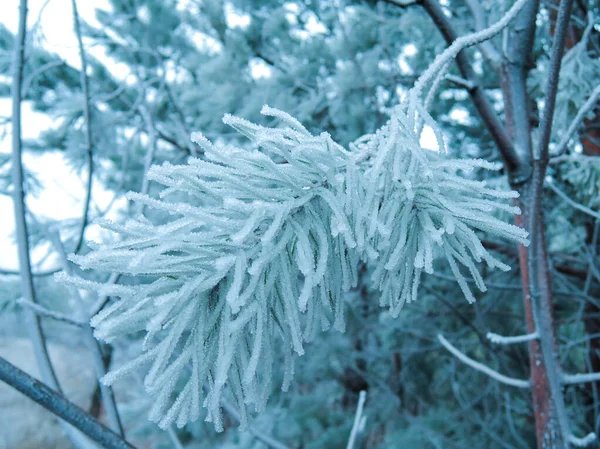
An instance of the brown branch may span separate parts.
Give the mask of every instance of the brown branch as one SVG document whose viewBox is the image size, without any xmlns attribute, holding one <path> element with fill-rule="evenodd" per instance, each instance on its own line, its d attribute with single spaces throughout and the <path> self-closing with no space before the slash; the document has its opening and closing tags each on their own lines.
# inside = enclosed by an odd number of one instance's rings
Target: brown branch
<svg viewBox="0 0 600 449">
<path fill-rule="evenodd" d="M 472 84 L 473 88 L 467 90 L 478 113 L 500 152 L 509 173 L 514 182 L 520 182 L 528 176 L 528 170 L 522 165 L 511 139 L 487 97 L 472 67 L 465 49 L 456 56 L 456 63 L 463 78 Z M 422 0 L 421 4 L 431 18 L 446 41 L 449 45 L 460 38 L 443 11 L 437 0 Z"/>
</svg>

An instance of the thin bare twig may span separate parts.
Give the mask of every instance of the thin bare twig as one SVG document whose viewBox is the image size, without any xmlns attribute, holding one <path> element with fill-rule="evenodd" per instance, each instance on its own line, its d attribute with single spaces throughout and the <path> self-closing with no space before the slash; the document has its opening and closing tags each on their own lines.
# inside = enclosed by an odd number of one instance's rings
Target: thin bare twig
<svg viewBox="0 0 600 449">
<path fill-rule="evenodd" d="M 486 336 L 492 343 L 497 344 L 511 344 L 527 342 L 534 340 L 538 338 L 538 334 L 536 332 L 529 334 L 513 336 L 503 336 L 495 333 L 489 332 Z"/>
<path fill-rule="evenodd" d="M 28 233 L 25 208 L 23 180 L 22 153 L 21 118 L 22 85 L 24 61 L 27 14 L 27 0 L 21 0 L 19 11 L 19 27 L 14 49 L 12 94 L 12 168 L 13 198 L 19 262 L 21 278 L 21 291 L 23 299 L 31 303 L 37 303 L 32 278 Z M 27 309 L 29 317 L 29 331 L 42 377 L 54 390 L 61 391 L 47 351 L 45 338 L 42 331 L 39 318 L 33 310 Z"/>
<path fill-rule="evenodd" d="M 577 447 L 586 447 L 590 445 L 595 442 L 597 438 L 596 434 L 592 432 L 593 433 L 590 433 L 584 437 L 580 438 L 575 436 L 571 434 L 568 439 L 571 444 Z"/>
<path fill-rule="evenodd" d="M 253 426 L 249 425 L 247 430 L 254 435 L 256 439 L 260 441 L 268 447 L 272 449 L 290 449 L 289 447 L 278 441 L 269 435 L 265 434 L 257 429 Z M 235 420 L 239 422 L 241 418 L 239 413 L 234 406 L 224 399 L 222 399 L 221 404 L 227 413 Z"/>
<path fill-rule="evenodd" d="M 595 107 L 600 96 L 600 83 L 593 91 L 588 99 L 580 109 L 571 123 L 565 134 L 555 149 L 552 159 L 553 162 L 555 157 L 560 157 L 565 151 L 570 140 L 578 129 L 581 123 L 589 111 L 590 111 Z"/>
<path fill-rule="evenodd" d="M 465 0 L 473 16 L 475 25 L 475 30 L 478 31 L 485 29 L 487 25 L 485 18 L 485 12 L 479 1 L 480 0 Z M 499 70 L 501 63 L 501 55 L 491 41 L 485 41 L 480 44 L 480 48 L 484 56 L 495 70 Z"/>
<path fill-rule="evenodd" d="M 531 388 L 531 383 L 527 380 L 512 378 L 499 373 L 484 365 L 466 356 L 445 339 L 442 334 L 438 334 L 438 339 L 445 348 L 462 362 L 475 369 L 476 370 L 481 372 L 503 384 L 519 388 Z"/>
<path fill-rule="evenodd" d="M 175 449 L 183 449 L 183 446 L 180 441 L 174 429 L 173 430 L 173 426 L 169 426 L 167 429 L 168 434 Z"/>
<path fill-rule="evenodd" d="M 349 439 L 346 449 L 354 449 L 354 444 L 364 422 L 362 415 L 363 410 L 367 395 L 366 391 L 362 390 L 359 394 L 359 398 L 354 420 Z"/>
<path fill-rule="evenodd" d="M 148 149 L 147 149 L 144 161 L 144 168 L 141 192 L 143 194 L 147 194 L 149 190 L 150 181 L 148 178 L 148 172 L 154 160 L 156 149 L 157 132 L 151 115 L 147 108 L 143 105 L 138 108 L 143 119 L 147 131 L 148 139 Z M 145 204 L 139 202 L 139 213 L 143 214 L 145 210 Z"/>
<path fill-rule="evenodd" d="M 37 272 L 33 272 L 30 274 L 34 277 L 40 277 L 51 276 L 57 273 L 62 270 L 58 269 L 47 270 L 49 271 Z M 21 272 L 17 270 L 12 270 L 0 269 L 0 275 L 13 276 L 20 276 Z"/>
<path fill-rule="evenodd" d="M 74 252 L 79 252 L 83 244 L 85 231 L 89 221 L 89 208 L 91 200 L 94 168 L 93 153 L 91 113 L 89 87 L 89 82 L 87 74 L 87 60 L 83 44 L 79 16 L 77 9 L 76 0 L 71 0 L 72 5 L 74 28 L 78 43 L 78 47 L 81 63 L 80 80 L 82 88 L 84 102 L 83 109 L 85 132 L 85 141 L 87 156 L 87 165 L 88 177 L 86 185 L 86 195 L 84 201 L 84 205 L 81 228 Z"/>
<path fill-rule="evenodd" d="M 597 219 L 600 219 L 600 213 L 596 212 L 593 210 L 573 200 L 569 197 L 552 182 L 548 182 L 546 185 L 573 208 L 578 210 Z"/>
<path fill-rule="evenodd" d="M 561 378 L 563 384 L 574 384 L 585 383 L 596 382 L 600 381 L 600 372 L 594 372 L 590 373 L 570 374 L 562 374 Z"/>
<path fill-rule="evenodd" d="M 34 311 L 38 316 L 49 318 L 58 321 L 62 322 L 81 328 L 88 326 L 88 324 L 81 321 L 76 320 L 66 315 L 48 309 L 38 304 L 20 298 L 20 299 L 16 301 L 20 306 L 26 307 Z"/>
<path fill-rule="evenodd" d="M 477 111 L 500 152 L 510 173 L 515 173 L 518 179 L 526 177 L 525 169 L 520 168 L 520 161 L 513 147 L 513 143 L 504 126 L 498 117 L 492 105 L 478 81 L 464 48 L 459 46 L 461 49 L 456 56 L 456 63 L 463 78 L 472 84 L 473 88 L 467 90 Z M 465 35 L 461 38 L 451 24 L 437 0 L 423 0 L 422 4 L 426 11 L 434 22 L 447 43 L 452 46 L 458 44 L 460 39 L 465 40 Z"/>
<path fill-rule="evenodd" d="M 550 140 L 557 92 L 558 90 L 558 83 L 563 56 L 568 25 L 570 19 L 573 0 L 561 0 L 559 10 L 553 41 L 552 50 L 548 72 L 548 79 L 546 89 L 544 105 L 544 111 L 540 123 L 540 134 L 537 155 L 533 155 L 541 159 L 544 164 L 547 164 L 549 160 L 549 153 L 548 148 Z"/>
</svg>

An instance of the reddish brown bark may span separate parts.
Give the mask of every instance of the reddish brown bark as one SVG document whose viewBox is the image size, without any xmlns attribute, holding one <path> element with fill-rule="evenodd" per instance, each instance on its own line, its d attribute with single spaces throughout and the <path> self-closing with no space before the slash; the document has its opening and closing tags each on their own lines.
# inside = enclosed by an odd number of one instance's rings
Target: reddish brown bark
<svg viewBox="0 0 600 449">
<path fill-rule="evenodd" d="M 551 416 L 551 404 L 549 400 L 551 394 L 546 369 L 538 340 L 531 340 L 528 345 L 529 355 L 530 372 L 532 387 L 532 400 L 535 420 L 536 436 L 536 441 L 541 442 L 544 440 L 544 435 L 549 425 L 549 420 Z M 524 299 L 525 316 L 528 334 L 536 331 L 529 291 L 529 276 L 527 248 L 521 245 L 519 247 L 519 261 L 521 272 L 521 277 Z M 518 226 L 524 226 L 524 216 L 516 216 L 515 221 Z"/>
<path fill-rule="evenodd" d="M 600 156 L 600 99 L 595 107 L 591 118 L 584 119 L 583 126 L 579 136 L 584 154 L 590 156 Z M 584 33 L 584 29 L 581 24 L 587 22 L 586 12 L 579 7 L 573 13 L 580 21 L 571 21 L 564 50 L 568 50 L 580 43 Z M 590 302 L 585 306 L 583 323 L 588 335 L 592 335 L 600 332 L 600 308 Z M 600 339 L 592 339 L 589 344 L 588 359 L 592 372 L 600 372 Z M 598 48 L 600 48 L 600 33 L 595 32 L 591 34 L 586 50 L 591 53 L 590 57 L 599 57 Z M 550 36 L 554 35 L 557 16 L 556 12 L 560 1 L 552 0 L 551 5 L 555 7 L 550 12 Z M 588 406 L 596 407 L 600 404 L 594 404 L 593 388 L 600 389 L 600 381 L 594 385 L 590 383 L 585 386 L 589 392 Z M 588 217 L 586 242 L 591 245 L 594 225 L 594 220 Z M 596 428 L 596 418 L 594 413 L 590 413 L 587 418 L 591 428 Z M 600 290 L 600 286 L 592 286 L 592 292 Z"/>
</svg>

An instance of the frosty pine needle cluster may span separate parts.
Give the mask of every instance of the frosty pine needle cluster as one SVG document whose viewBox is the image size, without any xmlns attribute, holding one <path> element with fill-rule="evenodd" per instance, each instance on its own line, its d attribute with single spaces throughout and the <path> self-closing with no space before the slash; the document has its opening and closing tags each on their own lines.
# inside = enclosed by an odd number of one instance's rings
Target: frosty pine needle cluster
<svg viewBox="0 0 600 449">
<path fill-rule="evenodd" d="M 142 216 L 120 224 L 102 220 L 101 225 L 121 235 L 117 242 L 96 246 L 90 254 L 71 257 L 81 267 L 139 277 L 139 285 L 104 285 L 61 275 L 63 281 L 119 298 L 91 320 L 98 338 L 110 341 L 141 330 L 147 332 L 141 355 L 103 378 L 107 384 L 144 365 L 148 369 L 144 384 L 148 393 L 156 397 L 149 416 L 163 428 L 175 422 L 180 426 L 199 417 L 202 405 L 217 429 L 222 429 L 220 403 L 226 383 L 245 424 L 250 406 L 259 413 L 265 406 L 271 385 L 274 358 L 282 351 L 285 362 L 284 391 L 292 381 L 295 357 L 304 353 L 304 343 L 331 326 L 344 331 L 344 292 L 357 285 L 360 260 L 374 268 L 371 281 L 381 292 L 381 302 L 396 316 L 404 304 L 417 298 L 422 272 L 431 273 L 437 255 L 446 260 L 469 301 L 474 300 L 460 269 L 467 270 L 482 291 L 486 288 L 475 264 L 484 261 L 493 268 L 510 269 L 485 251 L 475 230 L 526 243 L 526 231 L 491 216 L 496 209 L 519 213 L 504 200 L 516 197 L 516 192 L 497 191 L 459 175 L 476 167 L 496 168 L 483 160 L 456 160 L 422 149 L 407 110 L 397 107 L 388 123 L 374 135 L 365 136 L 347 150 L 336 144 L 326 132 L 315 137 L 290 115 L 265 106 L 261 112 L 279 119 L 283 127 L 269 129 L 229 115 L 223 120 L 252 141 L 253 149 L 213 145 L 199 133 L 192 138 L 204 151 L 204 159 L 192 159 L 185 165 L 152 166 L 148 178 L 165 186 L 158 199 L 131 192 L 129 198 L 173 217 L 164 224 L 155 224 Z"/>
<path fill-rule="evenodd" d="M 90 254 L 71 256 L 81 267 L 137 277 L 136 285 L 105 285 L 60 274 L 62 281 L 118 298 L 92 319 L 96 337 L 109 341 L 140 331 L 146 331 L 142 354 L 104 377 L 107 384 L 144 365 L 148 369 L 143 385 L 155 399 L 149 417 L 163 428 L 174 422 L 179 426 L 198 418 L 203 405 L 216 428 L 223 429 L 220 406 L 226 383 L 245 425 L 250 407 L 259 412 L 264 408 L 270 391 L 274 358 L 282 353 L 285 361 L 284 391 L 293 379 L 295 357 L 304 353 L 304 343 L 332 325 L 344 331 L 344 293 L 357 284 L 360 261 L 372 267 L 371 283 L 381 291 L 381 302 L 395 317 L 406 303 L 417 299 L 422 272 L 432 273 L 434 258 L 445 259 L 468 301 L 474 301 L 462 271 L 467 271 L 482 292 L 486 288 L 475 264 L 481 262 L 507 271 L 509 267 L 497 260 L 483 247 L 476 230 L 527 244 L 526 231 L 493 217 L 495 211 L 520 212 L 508 202 L 519 194 L 487 188 L 484 182 L 467 179 L 464 174 L 476 168 L 498 168 L 482 160 L 456 160 L 446 157 L 440 130 L 426 110 L 450 62 L 462 49 L 492 37 L 511 21 L 528 0 L 518 0 L 498 23 L 482 31 L 458 39 L 419 77 L 406 102 L 394 108 L 389 121 L 373 135 L 363 136 L 347 150 L 335 143 L 327 133 L 315 136 L 289 114 L 264 106 L 262 113 L 277 118 L 283 126 L 269 129 L 229 115 L 223 120 L 254 143 L 250 150 L 228 145 L 215 146 L 199 133 L 191 137 L 204 151 L 204 157 L 179 166 L 167 164 L 149 169 L 148 178 L 164 186 L 158 198 L 129 192 L 129 198 L 170 217 L 155 224 L 142 216 L 120 224 L 104 221 L 100 224 L 120 235 L 118 242 L 97 245 Z M 433 127 L 442 155 L 422 150 L 419 143 L 423 122 Z M 421 101 L 423 89 L 430 84 L 425 103 Z"/>
</svg>

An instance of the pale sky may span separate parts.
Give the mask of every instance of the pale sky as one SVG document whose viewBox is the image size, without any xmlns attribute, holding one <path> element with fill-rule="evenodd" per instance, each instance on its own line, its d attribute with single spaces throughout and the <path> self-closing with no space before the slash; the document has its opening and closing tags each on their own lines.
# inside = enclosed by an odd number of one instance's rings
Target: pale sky
<svg viewBox="0 0 600 449">
<path fill-rule="evenodd" d="M 37 174 L 44 187 L 37 197 L 30 195 L 27 199 L 28 206 L 37 216 L 58 219 L 74 218 L 81 217 L 83 204 L 85 173 L 77 174 L 67 167 L 61 154 L 57 152 L 49 152 L 39 155 L 23 154 L 24 166 Z M 28 27 L 47 50 L 57 54 L 70 65 L 80 68 L 76 39 L 73 30 L 71 0 L 29 0 Z M 12 198 L 0 194 L 0 268 L 9 269 L 17 269 L 18 265 L 16 249 L 14 242 L 14 219 Z M 33 111 L 30 103 L 26 102 L 22 104 L 23 138 L 36 138 L 42 130 L 53 126 L 53 120 L 48 116 Z M 14 33 L 17 28 L 19 0 L 2 0 L 2 12 L 0 22 Z M 109 10 L 107 0 L 79 0 L 78 11 L 84 20 L 96 25 L 94 12 L 97 8 Z M 101 207 L 107 206 L 112 197 L 111 193 L 103 189 L 101 185 L 94 183 L 94 201 Z M 0 153 L 11 153 L 10 124 L 2 129 L 6 137 L 0 140 Z M 9 117 L 11 113 L 11 100 L 7 98 L 0 98 L 0 117 Z M 46 254 L 48 248 L 40 248 L 31 255 L 34 263 Z M 42 267 L 49 268 L 55 267 L 55 261 L 49 259 Z M 96 230 L 92 228 L 88 237 L 92 237 Z"/>
</svg>

